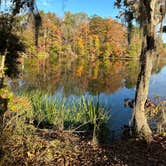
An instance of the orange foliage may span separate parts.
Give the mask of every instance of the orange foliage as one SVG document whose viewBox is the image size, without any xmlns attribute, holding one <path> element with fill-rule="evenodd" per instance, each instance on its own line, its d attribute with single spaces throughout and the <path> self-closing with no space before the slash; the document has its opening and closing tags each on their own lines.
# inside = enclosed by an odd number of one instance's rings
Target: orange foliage
<svg viewBox="0 0 166 166">
<path fill-rule="evenodd" d="M 126 35 L 126 31 L 125 27 L 121 26 L 123 25 L 115 21 L 110 18 L 108 19 L 107 20 L 108 27 L 107 36 L 107 41 L 111 43 L 113 47 L 113 51 L 114 55 L 118 56 L 119 55 L 125 52 L 127 44 Z"/>
</svg>

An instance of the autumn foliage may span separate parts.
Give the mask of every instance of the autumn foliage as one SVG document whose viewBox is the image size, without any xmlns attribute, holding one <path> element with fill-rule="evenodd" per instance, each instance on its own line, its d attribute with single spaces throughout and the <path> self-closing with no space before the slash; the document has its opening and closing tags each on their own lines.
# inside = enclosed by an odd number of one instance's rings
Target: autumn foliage
<svg viewBox="0 0 166 166">
<path fill-rule="evenodd" d="M 26 45 L 27 50 L 26 52 L 30 55 L 34 56 L 38 55 L 49 56 L 54 55 L 62 56 L 60 55 L 67 56 L 81 56 L 90 55 L 91 57 L 102 56 L 100 57 L 116 56 L 125 55 L 127 47 L 126 36 L 126 28 L 121 24 L 114 20 L 110 18 L 103 18 L 98 16 L 88 17 L 88 15 L 84 13 L 73 14 L 67 11 L 63 19 L 59 18 L 53 13 L 45 13 L 41 10 L 40 14 L 42 18 L 42 26 L 39 32 L 39 37 L 38 48 L 36 49 L 33 43 L 34 39 L 33 32 L 34 27 L 33 25 L 33 21 L 31 21 L 23 32 L 23 39 Z"/>
</svg>

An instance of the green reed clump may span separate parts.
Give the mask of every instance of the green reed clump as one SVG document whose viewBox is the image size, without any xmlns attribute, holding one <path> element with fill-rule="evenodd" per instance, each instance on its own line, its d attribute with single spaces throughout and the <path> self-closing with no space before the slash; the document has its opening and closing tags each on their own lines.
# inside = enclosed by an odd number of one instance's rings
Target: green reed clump
<svg viewBox="0 0 166 166">
<path fill-rule="evenodd" d="M 35 125 L 38 127 L 44 128 L 49 127 L 55 127 L 59 130 L 69 130 L 72 132 L 88 132 L 92 133 L 93 139 L 93 143 L 97 143 L 100 136 L 106 124 L 109 119 L 110 118 L 109 113 L 99 101 L 99 96 L 96 100 L 92 97 L 87 97 L 83 96 L 69 102 L 68 100 L 64 98 L 52 97 L 52 96 L 48 94 L 44 94 L 39 91 L 35 91 L 35 92 L 26 93 L 22 94 L 29 98 L 31 102 L 32 108 L 27 115 L 30 119 L 33 119 Z"/>
<path fill-rule="evenodd" d="M 30 92 L 23 92 L 22 94 L 18 94 L 20 95 L 28 97 L 31 103 L 32 107 L 32 109 L 27 112 L 27 114 L 28 118 L 32 120 L 33 119 L 34 124 L 38 127 L 42 128 L 46 128 L 57 127 L 57 129 L 62 130 L 64 129 L 64 120 L 68 117 L 67 113 L 69 112 L 65 109 L 64 104 L 65 104 L 64 100 L 61 100 L 61 101 L 57 98 L 52 98 L 49 94 L 45 94 L 39 91 L 32 91 Z"/>
<path fill-rule="evenodd" d="M 111 113 L 100 103 L 99 98 L 99 96 L 98 96 L 96 101 L 91 97 L 87 99 L 88 98 L 82 97 L 81 100 L 81 104 L 79 108 L 82 110 L 84 110 L 84 114 L 86 117 L 88 123 L 92 126 L 93 136 L 93 140 L 92 140 L 94 144 L 97 144 L 98 142 L 101 138 L 106 128 L 106 124 L 110 117 L 109 113 Z"/>
</svg>

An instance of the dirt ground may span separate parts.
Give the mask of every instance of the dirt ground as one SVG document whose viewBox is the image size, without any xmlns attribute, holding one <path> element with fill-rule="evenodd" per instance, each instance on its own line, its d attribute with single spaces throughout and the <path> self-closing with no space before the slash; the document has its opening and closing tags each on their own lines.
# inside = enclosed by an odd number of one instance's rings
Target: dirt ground
<svg viewBox="0 0 166 166">
<path fill-rule="evenodd" d="M 154 136 L 154 140 L 148 145 L 143 141 L 139 140 L 135 138 L 117 141 L 111 144 L 104 145 L 92 145 L 90 141 L 86 139 L 70 133 L 61 132 L 54 130 L 42 130 L 37 130 L 32 134 L 24 134 L 20 135 L 16 134 L 14 135 L 7 132 L 1 138 L 1 148 L 0 155 L 1 159 L 0 166 L 54 166 L 90 166 L 166 166 L 166 137 L 158 135 L 159 136 Z"/>
</svg>

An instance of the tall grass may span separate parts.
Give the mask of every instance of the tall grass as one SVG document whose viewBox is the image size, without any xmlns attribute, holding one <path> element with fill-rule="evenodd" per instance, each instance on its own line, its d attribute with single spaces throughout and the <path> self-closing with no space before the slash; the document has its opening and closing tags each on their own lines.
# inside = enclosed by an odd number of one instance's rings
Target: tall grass
<svg viewBox="0 0 166 166">
<path fill-rule="evenodd" d="M 28 112 L 27 113 L 28 118 L 33 119 L 34 124 L 38 127 L 44 128 L 47 127 L 55 127 L 59 130 L 69 130 L 75 132 L 88 132 L 92 133 L 93 139 L 93 143 L 97 143 L 100 134 L 110 117 L 108 111 L 104 108 L 103 104 L 99 102 L 99 98 L 98 96 L 96 100 L 92 97 L 87 97 L 83 96 L 74 100 L 70 101 L 64 98 L 53 97 L 48 94 L 44 94 L 39 91 L 38 91 L 33 92 L 20 94 L 29 98 L 31 102 L 32 106 L 32 109 Z"/>
<path fill-rule="evenodd" d="M 99 100 L 99 96 L 98 95 L 96 102 L 93 97 L 86 98 L 83 96 L 78 103 L 79 104 L 78 109 L 80 112 L 83 112 L 83 116 L 85 116 L 85 122 L 83 123 L 88 123 L 91 127 L 92 125 L 93 139 L 93 143 L 97 144 L 102 134 L 105 129 L 106 126 L 105 126 L 110 117 L 109 113 L 104 106 Z"/>
</svg>

